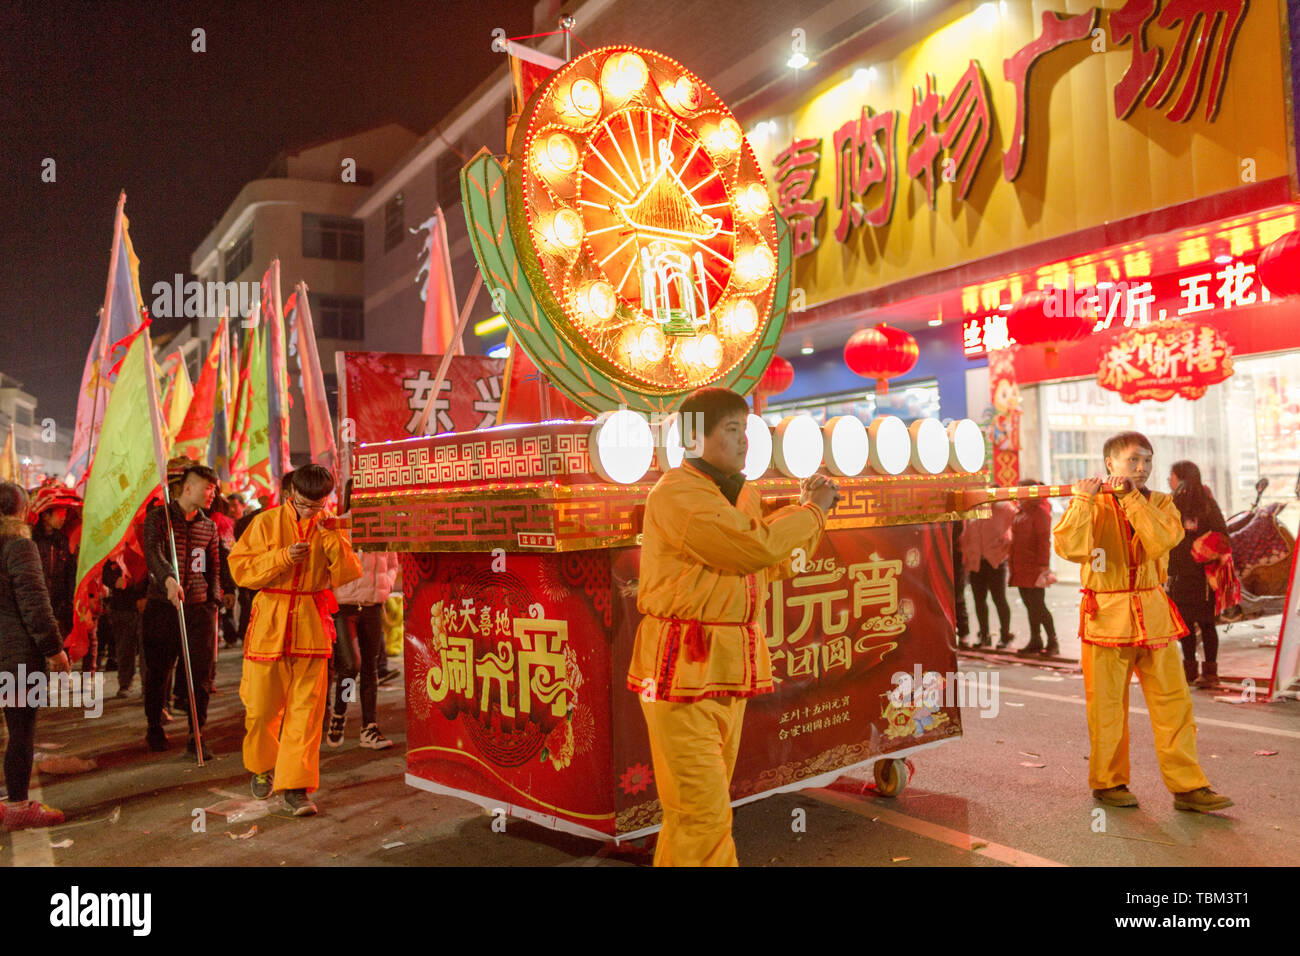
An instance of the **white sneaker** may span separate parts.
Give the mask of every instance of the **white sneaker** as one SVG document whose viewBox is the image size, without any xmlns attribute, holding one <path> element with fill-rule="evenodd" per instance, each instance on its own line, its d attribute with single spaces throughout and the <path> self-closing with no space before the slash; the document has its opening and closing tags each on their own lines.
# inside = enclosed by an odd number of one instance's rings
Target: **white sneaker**
<svg viewBox="0 0 1300 956">
<path fill-rule="evenodd" d="M 381 734 L 376 723 L 371 723 L 362 730 L 360 737 L 360 746 L 365 749 L 381 750 L 393 747 L 393 742 Z"/>
</svg>

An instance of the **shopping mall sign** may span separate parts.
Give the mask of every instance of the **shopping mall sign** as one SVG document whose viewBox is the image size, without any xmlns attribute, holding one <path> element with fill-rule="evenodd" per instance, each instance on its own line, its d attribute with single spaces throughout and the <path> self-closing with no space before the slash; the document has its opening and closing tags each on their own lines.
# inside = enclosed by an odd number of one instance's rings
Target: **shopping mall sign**
<svg viewBox="0 0 1300 956">
<path fill-rule="evenodd" d="M 1184 202 L 1288 175 L 1282 62 L 1283 33 L 1277 5 L 1236 0 L 1129 0 L 1075 8 L 1075 14 L 1037 13 L 1038 4 L 1011 2 L 954 5 L 927 21 L 923 38 L 907 35 L 879 46 L 784 116 L 759 119 L 749 138 L 776 186 L 776 203 L 795 233 L 796 285 L 804 290 L 807 306 Z"/>
<path fill-rule="evenodd" d="M 1209 386 L 1223 382 L 1233 374 L 1232 350 L 1219 331 L 1212 326 L 1181 321 L 1169 321 L 1155 324 L 1145 329 L 1132 329 L 1119 336 L 1102 353 L 1097 379 L 1101 387 L 1118 392 L 1125 403 L 1135 403 L 1145 400 L 1166 401 L 1176 396 L 1192 400 L 1201 398 Z"/>
</svg>

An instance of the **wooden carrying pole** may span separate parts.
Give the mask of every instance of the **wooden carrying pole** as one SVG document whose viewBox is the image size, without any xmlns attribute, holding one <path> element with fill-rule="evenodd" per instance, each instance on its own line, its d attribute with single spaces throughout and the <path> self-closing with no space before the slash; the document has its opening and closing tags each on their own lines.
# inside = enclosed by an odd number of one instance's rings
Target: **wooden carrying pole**
<svg viewBox="0 0 1300 956">
<path fill-rule="evenodd" d="M 1062 485 L 1035 485 L 986 488 L 965 489 L 952 492 L 950 500 L 952 510 L 963 511 L 996 501 L 1014 501 L 1056 497 L 1067 497 L 1073 494 L 1073 486 L 1069 484 Z M 1117 489 L 1104 483 L 1099 489 L 1099 493 L 1118 494 Z"/>
</svg>

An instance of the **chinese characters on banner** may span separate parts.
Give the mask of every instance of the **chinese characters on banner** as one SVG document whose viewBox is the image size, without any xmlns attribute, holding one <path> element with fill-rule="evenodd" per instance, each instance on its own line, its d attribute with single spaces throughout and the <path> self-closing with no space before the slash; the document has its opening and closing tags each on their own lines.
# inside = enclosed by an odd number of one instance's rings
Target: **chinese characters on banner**
<svg viewBox="0 0 1300 956">
<path fill-rule="evenodd" d="M 1129 66 L 1113 88 L 1115 117 L 1126 120 L 1142 102 L 1147 109 L 1164 109 L 1168 121 L 1185 122 L 1204 101 L 1207 121 L 1217 117 L 1238 29 L 1248 10 L 1248 0 L 1128 0 L 1115 10 L 1097 6 L 1071 17 L 1044 10 L 1036 38 L 1002 61 L 1000 73 L 1014 93 L 1015 112 L 1001 157 L 1003 179 L 1014 183 L 1024 170 L 1031 116 L 1030 79 L 1034 67 L 1056 50 L 1075 43 L 1090 43 L 1094 52 L 1128 52 Z M 935 208 L 939 181 L 953 184 L 956 200 L 966 202 L 986 155 L 996 121 L 983 64 L 972 58 L 944 95 L 935 74 L 926 74 L 923 88 L 914 85 L 905 121 L 899 108 L 878 111 L 875 104 L 862 104 L 859 117 L 845 121 L 832 135 L 835 238 L 845 244 L 856 227 L 885 228 L 895 209 L 900 161 L 897 131 L 906 126 L 901 169 L 922 187 L 931 210 Z M 826 199 L 812 200 L 812 189 L 822 157 L 823 140 L 802 136 L 773 158 L 778 208 L 793 229 L 795 257 L 814 252 Z M 1178 32 L 1168 51 L 1155 46 L 1148 30 L 1153 23 L 1163 30 Z"/>
<path fill-rule="evenodd" d="M 627 834 L 660 823 L 658 792 L 639 697 L 624 686 L 639 616 L 636 607 L 638 548 L 554 554 L 403 554 L 407 629 L 405 659 L 409 776 L 485 804 L 525 811 L 544 824 L 591 835 Z M 920 668 L 935 677 L 955 673 L 951 544 L 946 524 L 828 532 L 819 548 L 791 577 L 771 587 L 765 623 L 777 690 L 750 700 L 733 785 L 733 798 L 757 794 L 906 748 L 961 735 L 961 712 L 953 703 L 900 696 L 894 675 Z"/>
<path fill-rule="evenodd" d="M 1191 399 L 1201 398 L 1209 386 L 1222 382 L 1233 374 L 1232 350 L 1218 330 L 1210 326 L 1173 320 L 1124 333 L 1103 352 L 1098 373 L 1098 385 L 1117 392 L 1126 403 L 1135 403 L 1145 400 L 1167 401 L 1175 396 Z"/>
<path fill-rule="evenodd" d="M 340 352 L 337 356 L 340 397 L 339 417 L 343 440 L 354 443 L 396 440 L 413 437 L 429 400 L 435 401 L 426 426 L 430 434 L 452 431 L 470 431 L 495 425 L 501 398 L 505 360 L 476 356 L 454 356 L 438 397 L 431 396 L 441 356 L 376 352 Z"/>
<path fill-rule="evenodd" d="M 1257 251 L 1224 264 L 1204 264 L 1193 270 L 1142 279 L 1075 287 L 1071 277 L 1063 289 L 1056 289 L 1053 301 L 1064 311 L 1060 314 L 1097 315 L 1093 334 L 1121 328 L 1141 328 L 1169 319 L 1182 319 L 1202 313 L 1223 312 L 1270 301 L 1271 295 L 1255 275 Z M 969 359 L 1014 344 L 1006 331 L 1006 312 L 994 311 L 982 316 L 969 316 L 963 320 L 963 352 Z M 962 305 L 974 307 L 980 303 L 973 300 Z M 1203 255 L 1209 256 L 1208 244 Z"/>
</svg>

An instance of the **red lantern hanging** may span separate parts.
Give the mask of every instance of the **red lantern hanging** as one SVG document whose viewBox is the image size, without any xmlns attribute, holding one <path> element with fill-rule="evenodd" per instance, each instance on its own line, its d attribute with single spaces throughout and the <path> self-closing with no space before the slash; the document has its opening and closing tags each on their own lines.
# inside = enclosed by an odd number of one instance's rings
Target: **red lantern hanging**
<svg viewBox="0 0 1300 956">
<path fill-rule="evenodd" d="M 876 379 L 878 395 L 888 394 L 888 379 L 904 375 L 914 367 L 919 357 L 919 347 L 914 337 L 905 331 L 881 323 L 877 327 L 861 329 L 851 336 L 845 346 L 844 355 L 847 366 L 859 376 Z"/>
<path fill-rule="evenodd" d="M 1300 231 L 1292 231 L 1271 242 L 1259 255 L 1256 266 L 1256 275 L 1271 294 L 1282 296 L 1300 294 Z"/>
<path fill-rule="evenodd" d="M 1067 306 L 1071 300 L 1059 290 L 1034 290 L 1022 296 L 1007 314 L 1007 334 L 1020 345 L 1045 345 L 1045 359 L 1047 368 L 1055 368 L 1058 364 L 1057 346 L 1082 339 L 1089 335 L 1096 325 L 1096 316 L 1090 312 L 1081 316 L 1076 314 Z"/>
<path fill-rule="evenodd" d="M 780 356 L 775 356 L 772 360 L 758 385 L 758 391 L 765 395 L 776 395 L 782 393 L 790 387 L 794 379 L 794 370 L 792 364 L 786 359 Z"/>
</svg>

